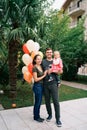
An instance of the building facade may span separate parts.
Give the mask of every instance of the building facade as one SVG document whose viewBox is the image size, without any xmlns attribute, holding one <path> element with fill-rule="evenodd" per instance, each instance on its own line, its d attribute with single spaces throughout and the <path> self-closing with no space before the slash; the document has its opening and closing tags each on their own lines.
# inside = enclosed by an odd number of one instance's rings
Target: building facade
<svg viewBox="0 0 87 130">
<path fill-rule="evenodd" d="M 70 25 L 69 24 L 70 28 L 72 28 L 77 26 L 77 23 L 82 17 L 87 15 L 87 0 L 66 0 L 62 7 L 65 13 L 66 11 L 67 13 L 70 17 L 71 18 Z M 80 67 L 78 71 L 78 74 L 83 75 L 87 75 L 87 64 L 85 65 Z M 84 35 L 84 39 L 87 40 L 87 19 L 86 17 L 84 25 L 85 29 Z"/>
</svg>

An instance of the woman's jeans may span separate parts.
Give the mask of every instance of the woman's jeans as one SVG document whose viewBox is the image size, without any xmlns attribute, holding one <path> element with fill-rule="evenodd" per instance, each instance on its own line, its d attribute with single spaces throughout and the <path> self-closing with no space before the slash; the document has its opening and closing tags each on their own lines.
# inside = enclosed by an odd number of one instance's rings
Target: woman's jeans
<svg viewBox="0 0 87 130">
<path fill-rule="evenodd" d="M 38 120 L 36 119 L 40 118 L 40 108 L 42 100 L 43 88 L 42 84 L 40 83 L 34 83 L 33 87 L 33 91 L 35 95 L 35 100 L 33 112 L 34 116 L 34 120 Z"/>
</svg>

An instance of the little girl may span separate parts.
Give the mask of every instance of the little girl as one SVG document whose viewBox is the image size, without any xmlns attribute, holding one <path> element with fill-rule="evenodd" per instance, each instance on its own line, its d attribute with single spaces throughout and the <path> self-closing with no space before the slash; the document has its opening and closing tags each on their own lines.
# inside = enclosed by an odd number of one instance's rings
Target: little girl
<svg viewBox="0 0 87 130">
<path fill-rule="evenodd" d="M 53 63 L 51 67 L 52 72 L 56 72 L 61 71 L 63 70 L 63 66 L 62 59 L 61 59 L 59 51 L 54 51 L 54 54 Z M 58 87 L 60 83 L 60 80 L 57 74 L 56 77 L 56 78 L 58 82 Z M 52 77 L 50 73 L 49 77 L 49 81 L 52 81 Z"/>
<path fill-rule="evenodd" d="M 59 51 L 54 51 L 54 57 L 52 66 L 51 70 L 52 68 L 52 72 L 57 72 L 62 70 L 63 68 L 63 66 L 62 59 L 61 59 Z"/>
</svg>

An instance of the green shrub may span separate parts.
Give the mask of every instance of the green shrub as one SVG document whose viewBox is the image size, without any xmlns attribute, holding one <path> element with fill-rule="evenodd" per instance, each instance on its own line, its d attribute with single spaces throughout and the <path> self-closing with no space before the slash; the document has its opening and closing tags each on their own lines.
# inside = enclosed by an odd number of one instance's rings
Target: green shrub
<svg viewBox="0 0 87 130">
<path fill-rule="evenodd" d="M 8 65 L 6 64 L 1 68 L 0 69 L 0 84 L 4 86 L 8 85 L 9 81 L 9 76 L 8 69 Z"/>
<path fill-rule="evenodd" d="M 69 65 L 67 69 L 64 65 L 64 71 L 62 77 L 63 80 L 66 80 L 71 81 L 76 80 L 77 76 L 77 67 L 74 65 Z"/>
<path fill-rule="evenodd" d="M 87 76 L 85 75 L 77 75 L 77 78 L 78 82 L 86 83 L 87 85 Z"/>
</svg>

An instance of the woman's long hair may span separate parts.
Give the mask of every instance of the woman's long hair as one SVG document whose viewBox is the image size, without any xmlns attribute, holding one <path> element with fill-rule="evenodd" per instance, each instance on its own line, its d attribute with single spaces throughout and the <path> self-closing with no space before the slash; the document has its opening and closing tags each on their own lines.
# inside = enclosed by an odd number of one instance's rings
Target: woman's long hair
<svg viewBox="0 0 87 130">
<path fill-rule="evenodd" d="M 36 60 L 38 56 L 40 56 L 38 53 L 36 56 L 35 54 L 32 64 L 35 65 L 36 65 Z"/>
</svg>

